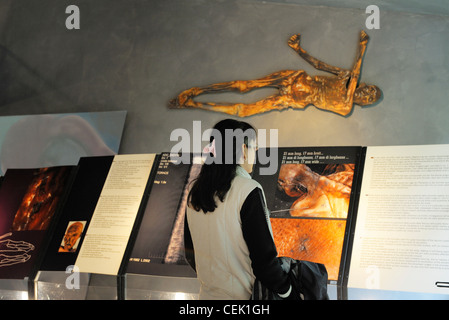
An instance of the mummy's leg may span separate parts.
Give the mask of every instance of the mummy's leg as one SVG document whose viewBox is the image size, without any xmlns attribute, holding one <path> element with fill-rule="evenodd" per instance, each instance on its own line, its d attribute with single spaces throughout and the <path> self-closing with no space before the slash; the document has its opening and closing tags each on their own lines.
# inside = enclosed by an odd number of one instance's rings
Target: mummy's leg
<svg viewBox="0 0 449 320">
<path fill-rule="evenodd" d="M 202 94 L 229 92 L 235 92 L 246 93 L 255 89 L 272 87 L 280 90 L 286 84 L 299 72 L 288 70 L 286 71 L 277 72 L 256 80 L 242 80 L 219 83 L 201 87 L 195 87 L 185 90 L 174 99 L 170 101 L 169 107 L 174 108 L 202 108 L 208 106 L 216 105 L 216 104 L 196 102 L 192 99 Z M 241 104 L 233 104 L 223 103 L 222 106 L 232 108 L 232 106 Z M 236 111 L 230 111 L 230 114 L 234 114 Z"/>
</svg>

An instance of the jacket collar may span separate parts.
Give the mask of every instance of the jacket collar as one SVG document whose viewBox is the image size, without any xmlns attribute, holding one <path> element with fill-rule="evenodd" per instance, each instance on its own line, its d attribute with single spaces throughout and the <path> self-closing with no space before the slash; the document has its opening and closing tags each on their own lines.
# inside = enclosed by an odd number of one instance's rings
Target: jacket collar
<svg viewBox="0 0 449 320">
<path fill-rule="evenodd" d="M 243 177 L 251 179 L 251 175 L 243 168 L 239 165 L 237 165 L 236 170 L 236 174 Z"/>
</svg>

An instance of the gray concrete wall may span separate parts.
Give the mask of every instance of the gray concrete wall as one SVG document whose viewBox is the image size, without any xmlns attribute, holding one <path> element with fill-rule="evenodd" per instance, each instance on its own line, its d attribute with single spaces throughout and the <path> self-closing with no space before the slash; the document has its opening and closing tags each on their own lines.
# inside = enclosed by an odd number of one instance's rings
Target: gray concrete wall
<svg viewBox="0 0 449 320">
<path fill-rule="evenodd" d="M 95 0 L 67 1 L 57 0 L 22 1 L 3 0 L 0 8 L 0 116 L 49 113 L 126 110 L 128 114 L 120 153 L 168 152 L 175 143 L 170 141 L 170 133 L 178 127 L 192 131 L 192 121 L 201 120 L 203 131 L 227 115 L 197 110 L 168 110 L 167 103 L 181 91 L 190 87 L 237 79 L 254 79 L 282 69 L 302 69 L 312 75 L 318 73 L 297 56 L 286 44 L 291 34 L 302 33 L 302 46 L 311 54 L 330 64 L 350 69 L 355 57 L 358 34 L 365 26 L 366 10 L 244 0 L 189 0 L 127 1 Z M 380 30 L 366 30 L 371 37 L 363 64 L 362 81 L 378 85 L 383 91 L 383 100 L 375 106 L 363 108 L 356 106 L 346 118 L 311 106 L 304 110 L 274 111 L 245 119 L 260 129 L 279 129 L 279 146 L 314 146 L 432 144 L 449 143 L 449 40 L 449 17 L 445 15 L 427 15 L 385 10 L 380 3 Z M 81 30 L 67 30 L 65 8 L 70 4 L 78 5 L 81 12 Z M 255 99 L 269 92 L 263 90 L 244 99 Z M 229 100 L 236 96 L 224 96 Z"/>
</svg>

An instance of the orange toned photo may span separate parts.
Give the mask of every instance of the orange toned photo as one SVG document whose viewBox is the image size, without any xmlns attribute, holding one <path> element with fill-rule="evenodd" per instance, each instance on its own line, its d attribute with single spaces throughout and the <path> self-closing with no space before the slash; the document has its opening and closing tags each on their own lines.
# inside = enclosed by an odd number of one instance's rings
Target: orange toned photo
<svg viewBox="0 0 449 320">
<path fill-rule="evenodd" d="M 290 257 L 294 259 L 310 261 L 324 264 L 328 272 L 329 280 L 338 280 L 339 269 L 345 233 L 346 221 L 342 220 L 313 219 L 271 218 L 272 230 L 279 257 L 280 256 Z"/>
</svg>

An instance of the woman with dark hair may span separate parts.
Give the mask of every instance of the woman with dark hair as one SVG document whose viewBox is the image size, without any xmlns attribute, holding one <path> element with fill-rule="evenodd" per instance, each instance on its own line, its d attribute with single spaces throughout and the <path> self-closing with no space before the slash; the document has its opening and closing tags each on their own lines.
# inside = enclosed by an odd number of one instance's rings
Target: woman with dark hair
<svg viewBox="0 0 449 320">
<path fill-rule="evenodd" d="M 255 278 L 282 298 L 288 298 L 292 291 L 290 280 L 287 273 L 283 270 L 277 258 L 277 252 L 272 235 L 269 217 L 262 188 L 250 175 L 254 163 L 257 146 L 256 132 L 252 126 L 244 122 L 229 119 L 218 122 L 213 128 L 208 149 L 210 153 L 197 178 L 192 184 L 188 199 L 185 242 L 188 261 L 195 268 L 201 285 L 199 299 L 250 299 Z M 192 252 L 195 256 L 189 258 Z"/>
</svg>

